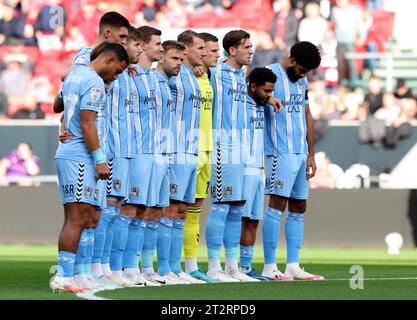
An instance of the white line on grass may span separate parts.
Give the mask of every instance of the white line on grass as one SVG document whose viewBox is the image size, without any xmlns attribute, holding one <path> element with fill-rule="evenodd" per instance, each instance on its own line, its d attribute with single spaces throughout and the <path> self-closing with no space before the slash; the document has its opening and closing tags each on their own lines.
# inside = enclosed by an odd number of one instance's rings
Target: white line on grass
<svg viewBox="0 0 417 320">
<path fill-rule="evenodd" d="M 408 277 L 398 278 L 392 277 L 394 278 L 355 278 L 355 281 L 372 281 L 385 280 L 383 281 L 392 280 L 417 280 L 417 277 Z M 333 279 L 313 280 L 300 280 L 280 281 L 276 281 L 279 282 L 308 282 L 325 281 L 329 281 L 327 282 L 334 281 L 349 281 L 353 279 L 351 278 L 347 278 L 349 279 Z"/>
</svg>

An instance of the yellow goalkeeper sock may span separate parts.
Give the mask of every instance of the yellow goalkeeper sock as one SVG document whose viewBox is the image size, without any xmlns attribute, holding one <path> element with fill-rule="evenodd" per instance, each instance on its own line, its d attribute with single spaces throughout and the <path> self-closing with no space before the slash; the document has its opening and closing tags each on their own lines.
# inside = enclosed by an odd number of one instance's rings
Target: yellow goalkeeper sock
<svg viewBox="0 0 417 320">
<path fill-rule="evenodd" d="M 199 238 L 200 224 L 199 226 L 200 221 L 201 207 L 190 207 L 187 212 L 184 228 L 184 255 L 186 259 L 197 258 L 197 253 Z"/>
</svg>

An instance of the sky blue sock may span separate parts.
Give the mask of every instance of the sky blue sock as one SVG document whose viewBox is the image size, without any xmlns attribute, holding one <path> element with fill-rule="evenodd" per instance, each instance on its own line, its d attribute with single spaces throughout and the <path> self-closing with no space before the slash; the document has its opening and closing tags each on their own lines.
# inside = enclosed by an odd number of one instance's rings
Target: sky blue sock
<svg viewBox="0 0 417 320">
<path fill-rule="evenodd" d="M 299 263 L 299 251 L 300 251 L 303 239 L 304 214 L 288 212 L 286 219 L 285 226 L 285 232 L 287 248 L 287 263 Z"/>
<path fill-rule="evenodd" d="M 173 223 L 171 243 L 169 258 L 169 263 L 171 271 L 177 274 L 183 272 L 181 265 L 181 257 L 183 245 L 184 235 L 184 228 L 185 220 L 174 220 Z"/>
<path fill-rule="evenodd" d="M 229 211 L 226 217 L 225 223 L 223 240 L 225 248 L 225 254 L 226 258 L 231 259 L 238 259 L 239 246 L 241 235 L 241 230 L 242 222 L 241 220 L 243 212 L 243 206 L 230 206 Z"/>
<path fill-rule="evenodd" d="M 129 226 L 127 242 L 126 249 L 123 254 L 123 268 L 138 268 L 138 258 L 137 253 L 140 242 L 144 235 L 145 227 L 147 225 L 143 224 L 143 219 L 132 218 L 132 220 Z"/>
<path fill-rule="evenodd" d="M 158 272 L 161 276 L 171 271 L 169 264 L 169 257 L 171 246 L 172 231 L 173 225 L 173 220 L 169 219 L 163 216 L 160 220 L 159 225 L 157 230 L 158 234 L 157 245 L 157 250 Z"/>
<path fill-rule="evenodd" d="M 64 251 L 59 251 L 58 262 L 57 276 L 62 277 L 73 277 L 73 273 L 76 254 L 70 252 Z"/>
<path fill-rule="evenodd" d="M 113 239 L 111 252 L 110 259 L 110 269 L 117 271 L 122 269 L 122 265 L 123 253 L 125 251 L 127 242 L 129 227 L 131 221 L 131 217 L 120 215 L 116 217 L 113 226 Z"/>
<path fill-rule="evenodd" d="M 240 266 L 243 270 L 243 268 L 251 270 L 252 268 L 251 264 L 253 259 L 254 246 L 242 246 L 241 244 L 240 249 Z"/>
<path fill-rule="evenodd" d="M 84 274 L 84 264 L 86 256 L 88 240 L 88 231 L 87 229 L 83 229 L 78 246 L 74 265 L 74 275 L 80 275 Z"/>
<path fill-rule="evenodd" d="M 153 268 L 153 258 L 157 243 L 158 235 L 157 228 L 158 230 L 159 222 L 157 221 L 152 221 L 146 220 L 146 230 L 145 228 L 143 243 L 141 256 L 142 268 Z"/>
<path fill-rule="evenodd" d="M 229 209 L 229 205 L 225 204 L 216 203 L 212 203 L 211 209 L 209 213 L 206 225 L 206 241 L 208 252 L 208 259 L 220 259 L 220 249 L 222 244 L 225 226 L 225 222 Z"/>
<path fill-rule="evenodd" d="M 108 225 L 111 220 L 113 216 L 112 211 L 111 207 L 108 206 L 104 208 L 103 207 L 100 217 L 98 225 L 94 232 L 94 248 L 93 252 L 92 263 L 100 263 L 102 258 L 106 239 L 106 234 Z"/>
<path fill-rule="evenodd" d="M 89 275 L 91 275 L 91 266 L 95 240 L 94 236 L 95 232 L 95 229 L 91 228 L 87 230 L 88 239 L 86 251 L 86 256 L 84 260 L 84 274 Z"/>
<path fill-rule="evenodd" d="M 263 240 L 264 256 L 264 264 L 271 264 L 276 263 L 276 252 L 280 230 L 281 215 L 282 215 L 281 211 L 268 207 L 264 219 L 262 229 Z"/>
<path fill-rule="evenodd" d="M 110 209 L 111 218 L 108 223 L 106 231 L 105 241 L 103 249 L 103 251 L 101 259 L 101 263 L 104 264 L 109 263 L 113 238 L 113 228 L 114 222 L 116 218 L 119 214 L 120 213 L 120 209 L 116 207 L 112 206 L 108 206 L 106 207 Z"/>
</svg>

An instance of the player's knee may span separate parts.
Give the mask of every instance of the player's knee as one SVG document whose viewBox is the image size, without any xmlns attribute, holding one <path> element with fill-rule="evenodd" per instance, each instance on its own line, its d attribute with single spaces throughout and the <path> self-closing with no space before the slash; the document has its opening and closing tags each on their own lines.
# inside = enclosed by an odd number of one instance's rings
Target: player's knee
<svg viewBox="0 0 417 320">
<path fill-rule="evenodd" d="M 291 200 L 290 199 L 288 208 L 290 212 L 297 213 L 305 213 L 307 206 L 307 204 L 305 200 Z"/>
<path fill-rule="evenodd" d="M 271 208 L 278 210 L 282 212 L 285 211 L 288 199 L 283 197 L 271 195 L 270 197 L 269 206 Z"/>
</svg>

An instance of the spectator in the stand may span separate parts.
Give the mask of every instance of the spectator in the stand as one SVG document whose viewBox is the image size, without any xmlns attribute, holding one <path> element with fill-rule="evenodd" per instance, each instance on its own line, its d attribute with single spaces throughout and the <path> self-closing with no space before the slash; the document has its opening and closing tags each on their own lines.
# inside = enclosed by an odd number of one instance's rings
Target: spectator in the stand
<svg viewBox="0 0 417 320">
<path fill-rule="evenodd" d="M 139 10 L 143 12 L 145 20 L 149 23 L 150 22 L 155 20 L 157 12 L 161 11 L 160 10 L 160 8 L 156 1 L 157 0 L 144 0 L 142 6 L 140 6 Z"/>
<path fill-rule="evenodd" d="M 344 54 L 354 52 L 354 45 L 360 30 L 359 30 L 362 20 L 362 12 L 356 7 L 351 4 L 349 0 L 337 0 L 336 3 L 332 10 L 332 21 L 335 25 L 336 39 L 340 48 Z M 349 85 L 353 86 L 357 83 L 358 77 L 354 59 L 348 59 L 347 63 L 349 67 Z M 343 70 L 342 77 L 345 78 L 345 70 Z"/>
<path fill-rule="evenodd" d="M 78 26 L 74 25 L 69 28 L 68 33 L 64 40 L 64 50 L 67 51 L 76 51 L 80 48 L 86 46 L 90 45 L 89 44 L 82 33 L 81 32 Z"/>
<path fill-rule="evenodd" d="M 364 95 L 362 89 L 360 87 L 353 89 L 349 89 L 345 94 L 343 98 L 342 102 L 345 108 L 344 110 L 345 110 L 342 116 L 342 120 L 348 120 L 346 121 L 355 120 L 361 120 L 360 117 L 359 113 L 360 111 L 360 107 L 364 99 Z"/>
<path fill-rule="evenodd" d="M 5 1 L 0 4 L 0 44 L 8 45 L 11 40 L 15 38 L 23 40 L 25 38 L 24 34 L 24 30 L 26 22 L 26 19 L 24 15 L 15 11 L 13 3 L 9 1 Z"/>
<path fill-rule="evenodd" d="M 342 105 L 337 96 L 338 95 L 328 95 L 328 96 L 323 106 L 323 109 L 320 115 L 320 119 L 326 121 L 337 120 L 341 119 L 344 109 L 343 105 Z"/>
<path fill-rule="evenodd" d="M 43 119 L 45 118 L 45 114 L 41 107 L 40 103 L 38 102 L 34 93 L 30 92 L 25 95 L 21 105 L 19 105 L 17 110 L 13 116 L 13 119 L 26 119 L 30 120 L 39 119 Z"/>
<path fill-rule="evenodd" d="M 297 16 L 296 11 L 292 7 L 290 0 L 275 0 L 273 7 L 275 12 L 273 17 L 271 29 L 271 34 L 278 49 L 280 49 L 284 56 L 286 56 L 289 48 L 297 42 L 297 36 L 299 23 L 299 19 L 302 17 Z"/>
<path fill-rule="evenodd" d="M 9 47 L 9 52 L 6 53 L 3 58 L 5 65 L 5 69 L 0 74 L 0 92 L 4 93 L 8 98 L 8 104 L 9 114 L 14 114 L 17 106 L 21 103 L 23 98 L 28 91 L 28 85 L 32 75 L 33 69 L 33 65 L 28 56 L 23 50 L 23 46 L 18 40 L 14 40 Z"/>
<path fill-rule="evenodd" d="M 386 135 L 386 130 L 384 122 L 378 119 L 376 119 L 374 115 L 369 112 L 369 105 L 364 102 L 359 106 L 358 113 L 358 118 L 361 122 L 359 126 L 359 139 L 360 143 L 366 144 L 371 143 L 374 149 L 379 149 L 382 145 L 383 140 Z"/>
<path fill-rule="evenodd" d="M 35 31 L 35 35 L 38 42 L 38 46 L 40 50 L 44 51 L 53 50 L 60 50 L 62 47 L 62 39 L 64 36 L 64 31 L 67 17 L 65 9 L 61 3 L 61 0 L 47 0 L 40 10 L 34 27 Z"/>
<path fill-rule="evenodd" d="M 34 176 L 39 175 L 41 169 L 40 164 L 39 158 L 33 154 L 32 149 L 29 143 L 23 142 L 18 145 L 16 150 L 9 153 L 0 161 L 0 180 L 4 177 L 17 177 Z M 28 186 L 32 185 L 31 181 L 23 180 L 17 183 L 22 186 Z M 0 181 L 2 185 L 8 185 L 7 181 Z"/>
<path fill-rule="evenodd" d="M 339 85 L 339 80 L 338 61 L 341 54 L 340 50 L 336 41 L 334 31 L 331 29 L 327 29 L 324 35 L 323 41 L 319 47 L 320 47 L 322 55 L 322 61 L 320 67 L 324 75 L 324 79 L 326 86 L 326 90 L 330 93 L 334 93 Z"/>
<path fill-rule="evenodd" d="M 181 1 L 177 0 L 168 0 L 167 3 L 166 7 L 164 7 L 163 11 L 172 28 L 185 28 L 187 25 L 187 15 L 186 8 Z"/>
<path fill-rule="evenodd" d="M 412 132 L 412 130 L 410 122 L 413 117 L 410 117 L 409 110 L 405 109 L 400 105 L 400 101 L 394 97 L 392 93 L 384 93 L 383 102 L 383 107 L 377 110 L 374 115 L 377 120 L 383 121 L 386 127 L 386 133 L 384 141 L 385 146 L 389 148 L 393 148 L 397 146 L 399 140 L 404 139 L 410 136 Z"/>
<path fill-rule="evenodd" d="M 397 79 L 396 88 L 394 94 L 395 97 L 399 99 L 410 98 L 414 98 L 414 96 L 410 88 L 407 86 L 406 81 L 406 80 L 402 78 L 398 78 L 400 79 Z"/>
<path fill-rule="evenodd" d="M 410 121 L 417 118 L 417 100 L 414 98 L 405 98 L 400 100 L 400 104 L 402 108 L 403 112 L 403 115 L 407 117 Z"/>
<path fill-rule="evenodd" d="M 29 92 L 33 94 L 42 111 L 45 113 L 45 117 L 51 118 L 55 118 L 61 116 L 53 112 L 52 106 L 55 94 L 56 94 L 56 90 L 50 81 L 47 76 L 36 76 L 30 81 L 29 86 Z"/>
<path fill-rule="evenodd" d="M 85 0 L 80 3 L 80 12 L 78 12 L 73 22 L 72 23 L 77 26 L 82 33 L 87 42 L 90 44 L 94 41 L 98 32 L 98 28 L 100 16 L 97 13 L 95 5 L 89 0 Z"/>
<path fill-rule="evenodd" d="M 365 95 L 364 102 L 367 104 L 368 108 L 370 114 L 374 114 L 376 110 L 377 110 L 382 107 L 383 101 L 383 96 L 384 94 L 382 86 L 382 81 L 379 77 L 375 76 L 371 76 L 368 80 L 368 91 Z"/>
<path fill-rule="evenodd" d="M 305 17 L 300 21 L 298 33 L 298 41 L 309 41 L 318 46 L 323 42 L 326 30 L 328 29 L 328 23 L 320 14 L 320 8 L 319 4 L 314 2 L 306 3 L 305 10 Z"/>
<path fill-rule="evenodd" d="M 273 40 L 271 35 L 267 32 L 262 31 L 258 33 L 257 39 L 259 41 L 256 47 L 253 57 L 251 65 L 251 69 L 259 67 L 264 67 L 271 64 L 276 63 L 281 61 L 282 57 L 280 50 L 278 50 Z"/>
</svg>

